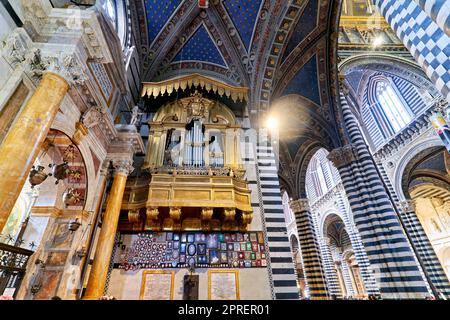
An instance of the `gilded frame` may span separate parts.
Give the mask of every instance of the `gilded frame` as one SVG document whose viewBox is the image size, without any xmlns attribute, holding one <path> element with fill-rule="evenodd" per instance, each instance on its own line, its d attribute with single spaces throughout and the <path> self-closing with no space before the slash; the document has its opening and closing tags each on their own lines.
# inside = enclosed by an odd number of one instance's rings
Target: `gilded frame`
<svg viewBox="0 0 450 320">
<path fill-rule="evenodd" d="M 174 300 L 173 295 L 174 297 L 174 285 L 175 271 L 159 270 L 144 270 L 142 276 L 141 288 L 140 293 L 140 300 L 144 300 L 144 296 L 146 284 L 146 276 L 149 274 L 170 274 L 171 276 L 170 295 L 170 300 Z"/>
<path fill-rule="evenodd" d="M 235 275 L 235 282 L 236 296 L 236 300 L 240 300 L 240 296 L 239 279 L 239 270 L 223 269 L 209 269 L 208 272 L 208 300 L 211 300 L 212 295 L 211 284 L 211 280 L 212 274 L 217 273 L 230 273 Z"/>
</svg>

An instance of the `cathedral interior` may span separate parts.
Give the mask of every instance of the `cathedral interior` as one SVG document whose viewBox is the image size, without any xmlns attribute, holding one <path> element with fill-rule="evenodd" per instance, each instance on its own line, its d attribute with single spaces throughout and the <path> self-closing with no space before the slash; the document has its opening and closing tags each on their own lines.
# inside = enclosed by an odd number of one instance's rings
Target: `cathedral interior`
<svg viewBox="0 0 450 320">
<path fill-rule="evenodd" d="M 426 0 L 0 0 L 0 288 L 0 300 L 358 300 L 389 299 L 448 300 L 450 294 L 450 1 Z"/>
</svg>

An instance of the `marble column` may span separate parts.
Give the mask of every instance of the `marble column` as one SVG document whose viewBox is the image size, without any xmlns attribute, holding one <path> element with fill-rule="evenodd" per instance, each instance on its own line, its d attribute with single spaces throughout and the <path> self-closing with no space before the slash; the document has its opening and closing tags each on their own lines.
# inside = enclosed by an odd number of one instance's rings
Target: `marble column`
<svg viewBox="0 0 450 320">
<path fill-rule="evenodd" d="M 328 299 L 327 286 L 324 274 L 320 252 L 319 244 L 316 235 L 312 216 L 307 199 L 299 199 L 290 202 L 290 206 L 295 216 L 298 230 L 300 247 L 304 264 L 304 272 L 311 299 Z"/>
<path fill-rule="evenodd" d="M 347 233 L 349 236 L 352 248 L 357 262 L 360 269 L 363 282 L 365 289 L 369 295 L 378 295 L 380 294 L 378 286 L 375 279 L 370 271 L 370 263 L 365 250 L 360 236 L 350 219 L 351 211 L 347 214 L 346 206 L 344 202 L 344 192 L 342 189 L 337 196 L 336 203 L 340 212 L 341 212 Z"/>
<path fill-rule="evenodd" d="M 350 268 L 346 260 L 342 259 L 342 255 L 341 257 L 340 266 L 343 278 L 343 279 L 347 294 L 346 293 L 347 297 L 354 297 L 359 293 L 354 291 L 357 290 L 357 286 L 353 279 Z"/>
<path fill-rule="evenodd" d="M 345 128 L 349 143 L 343 147 L 333 150 L 328 157 L 339 171 L 342 181 L 354 218 L 354 222 L 359 232 L 370 263 L 370 267 L 378 283 L 382 297 L 390 299 L 409 298 L 423 299 L 429 294 L 408 241 L 401 226 L 397 212 L 391 200 L 359 127 L 358 122 L 351 110 L 344 95 L 345 90 L 343 86 L 340 93 L 340 104 Z"/>
<path fill-rule="evenodd" d="M 8 132 L 3 142 L 0 146 L 0 153 L 2 156 L 0 159 L 0 197 L 1 201 L 0 210 L 0 231 L 2 230 L 19 195 L 25 183 L 31 169 L 40 152 L 43 143 L 53 122 L 63 100 L 69 88 L 69 84 L 65 78 L 52 72 L 46 72 L 33 94 L 17 117 L 15 122 Z"/>
<path fill-rule="evenodd" d="M 339 280 L 333 257 L 331 250 L 330 239 L 327 237 L 320 239 L 320 235 L 319 237 L 320 249 L 322 262 L 325 275 L 327 283 L 328 290 L 330 294 L 335 296 L 339 298 L 343 296 L 344 292 L 340 288 L 339 284 Z"/>
<path fill-rule="evenodd" d="M 424 271 L 425 271 L 438 293 L 445 296 L 448 300 L 450 297 L 450 283 L 440 262 L 429 240 L 415 211 L 414 202 L 411 200 L 405 200 L 398 203 L 401 218 L 411 238 L 411 240 L 415 246 L 419 257 L 422 261 Z"/>
<path fill-rule="evenodd" d="M 417 216 L 413 200 L 409 199 L 401 201 L 400 200 L 392 184 L 382 163 L 378 161 L 377 165 L 381 175 L 399 211 L 400 217 L 404 227 L 417 251 L 417 259 L 421 259 L 422 263 L 421 269 L 421 273 L 430 286 L 430 291 L 432 285 L 440 294 L 444 294 L 448 298 L 450 298 L 450 283 L 440 262 L 424 230 L 422 225 Z"/>
<path fill-rule="evenodd" d="M 418 1 L 380 0 L 372 0 L 398 37 L 409 51 L 419 65 L 425 72 L 431 81 L 447 100 L 450 103 L 450 66 L 448 62 L 450 55 L 450 37 L 448 33 L 448 19 L 450 12 L 446 9 L 449 5 L 442 5 L 436 18 L 437 23 L 427 14 L 417 2 L 424 3 L 424 8 L 428 7 L 427 3 L 449 2 L 446 0 L 422 0 Z M 440 20 L 444 25 L 445 32 L 440 26 Z"/>
<path fill-rule="evenodd" d="M 107 277 L 108 269 L 114 245 L 121 207 L 127 179 L 128 175 L 132 170 L 131 161 L 118 161 L 113 164 L 115 168 L 115 174 L 108 200 L 106 209 L 103 218 L 95 254 L 88 281 L 85 295 L 83 299 L 97 299 L 103 295 Z"/>
<path fill-rule="evenodd" d="M 450 2 L 447 0 L 415 0 L 420 6 L 445 33 L 450 37 Z"/>
</svg>

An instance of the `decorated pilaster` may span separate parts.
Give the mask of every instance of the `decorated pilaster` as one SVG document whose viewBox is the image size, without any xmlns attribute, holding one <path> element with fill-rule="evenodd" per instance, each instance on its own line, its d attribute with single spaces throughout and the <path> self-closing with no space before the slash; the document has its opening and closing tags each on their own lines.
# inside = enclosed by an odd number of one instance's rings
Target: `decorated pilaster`
<svg viewBox="0 0 450 320">
<path fill-rule="evenodd" d="M 110 261 L 115 239 L 119 219 L 123 196 L 125 189 L 127 178 L 133 169 L 131 160 L 113 160 L 114 172 L 114 178 L 103 219 L 93 263 L 91 269 L 84 299 L 96 299 L 102 296 L 104 291 L 108 270 L 108 266 Z"/>
<path fill-rule="evenodd" d="M 375 277 L 378 283 L 382 297 L 395 299 L 402 298 L 410 298 L 423 299 L 428 295 L 428 291 L 420 273 L 419 268 L 399 221 L 397 214 L 384 185 L 360 130 L 358 123 L 349 106 L 344 95 L 345 87 L 341 86 L 340 101 L 344 124 L 350 144 L 332 151 L 328 157 L 334 164 L 339 171 L 354 217 L 355 224 L 360 234 Z M 408 269 L 408 274 L 400 278 L 399 275 Z"/>
<path fill-rule="evenodd" d="M 327 287 L 322 265 L 319 244 L 315 234 L 313 220 L 307 199 L 299 199 L 290 202 L 290 206 L 296 218 L 297 227 L 304 266 L 304 271 L 311 299 L 322 300 L 327 298 Z"/>
</svg>

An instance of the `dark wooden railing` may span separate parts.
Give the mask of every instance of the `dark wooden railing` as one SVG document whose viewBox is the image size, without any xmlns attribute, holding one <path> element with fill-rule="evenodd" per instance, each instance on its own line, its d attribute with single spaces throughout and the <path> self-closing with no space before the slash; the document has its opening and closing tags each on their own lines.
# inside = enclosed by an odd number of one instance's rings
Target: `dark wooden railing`
<svg viewBox="0 0 450 320">
<path fill-rule="evenodd" d="M 30 256 L 34 253 L 33 251 L 14 246 L 8 245 L 9 244 L 0 243 L 0 295 L 3 295 L 6 289 L 15 288 L 13 297 L 15 297 L 17 290 L 20 286 L 22 280 L 25 274 L 27 264 Z"/>
</svg>

